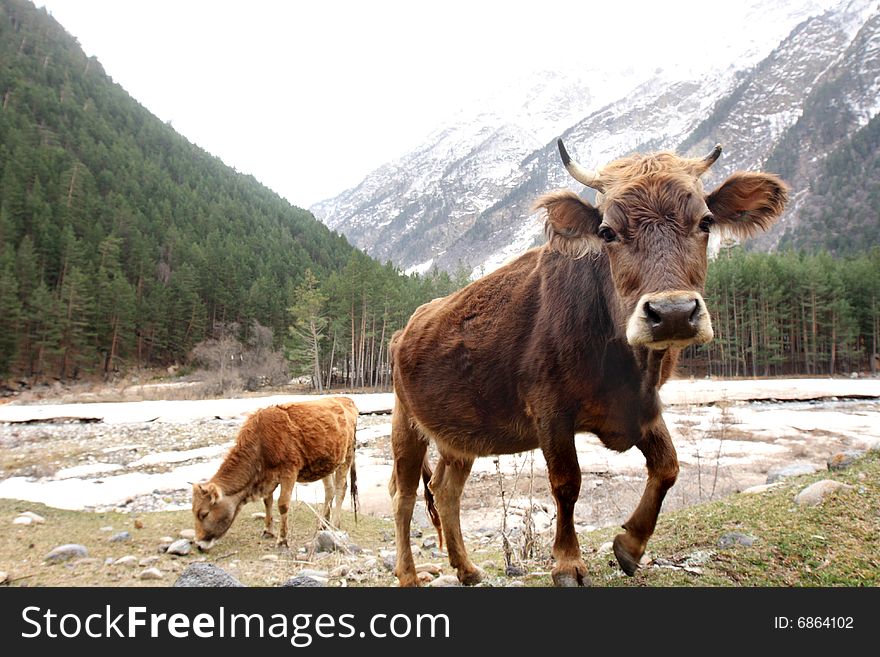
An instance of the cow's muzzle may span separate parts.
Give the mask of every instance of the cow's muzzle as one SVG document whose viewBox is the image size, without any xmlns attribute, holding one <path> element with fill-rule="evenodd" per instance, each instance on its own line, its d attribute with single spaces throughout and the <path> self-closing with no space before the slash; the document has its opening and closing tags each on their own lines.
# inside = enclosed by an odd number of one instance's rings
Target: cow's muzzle
<svg viewBox="0 0 880 657">
<path fill-rule="evenodd" d="M 627 324 L 627 339 L 630 345 L 662 350 L 671 347 L 683 347 L 693 344 L 705 344 L 713 338 L 713 331 L 710 317 L 701 294 L 690 291 L 676 291 L 642 295 Z"/>
</svg>

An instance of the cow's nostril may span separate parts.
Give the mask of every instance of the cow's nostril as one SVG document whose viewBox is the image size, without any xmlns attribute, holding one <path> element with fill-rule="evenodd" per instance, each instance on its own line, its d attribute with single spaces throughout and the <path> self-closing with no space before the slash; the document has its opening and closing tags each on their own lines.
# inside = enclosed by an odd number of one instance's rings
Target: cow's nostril
<svg viewBox="0 0 880 657">
<path fill-rule="evenodd" d="M 644 308 L 646 316 L 651 323 L 654 327 L 659 326 L 662 322 L 662 316 L 652 307 L 651 302 L 646 302 Z"/>
<path fill-rule="evenodd" d="M 690 324 L 695 325 L 699 322 L 700 317 L 701 313 L 701 308 L 695 299 L 693 302 L 694 308 L 690 314 L 689 319 Z"/>
</svg>

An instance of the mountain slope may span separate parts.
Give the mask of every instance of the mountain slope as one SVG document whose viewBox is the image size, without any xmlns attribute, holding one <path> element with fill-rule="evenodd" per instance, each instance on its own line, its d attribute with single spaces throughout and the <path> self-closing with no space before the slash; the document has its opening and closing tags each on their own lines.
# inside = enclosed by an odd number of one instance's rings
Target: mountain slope
<svg viewBox="0 0 880 657">
<path fill-rule="evenodd" d="M 51 374 L 63 377 L 97 366 L 116 367 L 117 358 L 145 364 L 178 361 L 218 323 L 239 323 L 246 332 L 254 320 L 274 329 L 277 338 L 286 334 L 290 291 L 309 267 L 319 276 L 338 270 L 359 252 L 304 210 L 293 206 L 249 176 L 242 175 L 188 141 L 152 115 L 109 78 L 95 58 L 87 58 L 76 41 L 49 14 L 23 0 L 1 0 L 0 5 L 0 203 L 0 307 L 4 345 L 0 354 L 0 373 L 11 370 L 29 375 Z"/>
<path fill-rule="evenodd" d="M 634 150 L 674 149 L 696 155 L 706 154 L 717 141 L 725 145 L 724 155 L 707 180 L 707 187 L 717 184 L 734 169 L 776 168 L 782 156 L 780 144 L 800 145 L 803 151 L 791 161 L 796 202 L 783 224 L 762 243 L 764 248 L 776 248 L 780 234 L 792 224 L 817 163 L 877 113 L 876 32 L 877 9 L 872 0 L 838 0 L 800 5 L 767 0 L 752 3 L 745 14 L 749 29 L 742 31 L 731 25 L 724 33 L 734 37 L 723 43 L 720 34 L 704 56 L 705 64 L 676 75 L 660 70 L 649 79 L 632 78 L 628 89 L 620 84 L 601 107 L 584 103 L 585 113 L 536 146 L 528 144 L 529 124 L 489 123 L 491 116 L 465 118 L 436 135 L 436 140 L 369 175 L 360 186 L 312 208 L 316 215 L 370 253 L 390 258 L 403 267 L 420 268 L 436 265 L 452 271 L 464 263 L 478 275 L 542 239 L 540 225 L 529 215 L 531 203 L 543 192 L 562 186 L 578 188 L 560 165 L 553 137 L 561 134 L 577 159 L 588 166 L 596 166 Z M 849 118 L 842 121 L 821 104 L 839 96 Z M 601 87 L 586 76 L 589 90 Z"/>
</svg>

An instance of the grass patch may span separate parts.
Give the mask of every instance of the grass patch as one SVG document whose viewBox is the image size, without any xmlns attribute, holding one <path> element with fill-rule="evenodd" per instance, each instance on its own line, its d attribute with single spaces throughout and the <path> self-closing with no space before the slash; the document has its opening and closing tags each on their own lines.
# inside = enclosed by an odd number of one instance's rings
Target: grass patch
<svg viewBox="0 0 880 657">
<path fill-rule="evenodd" d="M 782 486 L 760 494 L 743 494 L 663 514 L 647 549 L 654 562 L 629 579 L 620 570 L 612 554 L 598 550 L 620 530 L 608 528 L 581 534 L 581 546 L 594 586 L 756 586 L 760 587 L 819 586 L 880 586 L 880 455 L 874 452 L 843 471 L 818 473 L 786 480 Z M 133 516 L 116 512 L 100 513 L 57 510 L 33 503 L 0 499 L 0 570 L 7 572 L 13 586 L 170 586 L 187 564 L 200 559 L 215 563 L 249 586 L 275 586 L 305 567 L 328 570 L 348 559 L 343 555 L 313 556 L 311 561 L 296 548 L 309 544 L 318 526 L 314 513 L 300 502 L 291 509 L 291 551 L 276 549 L 273 540 L 259 538 L 263 521 L 250 517 L 253 512 L 262 510 L 262 503 L 247 504 L 227 535 L 206 556 L 195 551 L 186 557 L 175 557 L 157 552 L 161 537 L 177 537 L 181 529 L 193 527 L 190 510 L 139 514 L 143 529 L 135 529 Z M 371 550 L 394 549 L 392 522 L 363 515 L 355 527 L 351 513 L 345 511 L 342 525 L 357 545 Z M 801 508 L 794 503 L 795 495 L 809 484 L 822 479 L 832 479 L 851 485 L 832 494 L 819 507 Z M 491 560 L 496 565 L 487 572 L 486 584 L 500 587 L 507 584 L 500 548 L 471 546 L 471 557 L 479 565 Z M 136 578 L 143 567 L 108 566 L 105 561 L 130 554 L 140 558 L 159 557 L 154 565 L 167 574 L 162 580 L 144 581 Z M 81 543 L 89 549 L 88 559 L 48 565 L 42 559 L 53 547 L 65 543 Z M 550 586 L 551 560 L 526 562 L 530 574 L 523 579 L 526 586 Z M 719 538 L 730 531 L 756 536 L 754 545 L 719 548 Z M 46 517 L 46 524 L 26 526 L 11 525 L 14 516 L 28 509 Z M 349 585 L 392 586 L 397 581 L 382 568 L 380 576 Z M 131 541 L 113 544 L 107 539 L 119 531 L 130 531 Z M 447 574 L 451 571 L 444 559 L 434 559 Z M 277 560 L 264 560 L 271 553 Z M 112 525 L 113 532 L 101 530 Z"/>
<path fill-rule="evenodd" d="M 284 582 L 304 567 L 327 569 L 344 562 L 344 555 L 322 555 L 322 559 L 306 563 L 309 557 L 298 553 L 298 547 L 307 545 L 315 535 L 317 524 L 316 515 L 302 503 L 293 504 L 290 513 L 290 550 L 276 548 L 274 539 L 260 539 L 264 521 L 250 517 L 252 513 L 263 510 L 262 501 L 246 505 L 229 531 L 209 553 L 203 554 L 194 549 L 188 556 L 176 556 L 159 553 L 158 548 L 163 537 L 178 537 L 180 531 L 194 526 L 190 510 L 143 513 L 136 516 L 115 512 L 98 513 L 55 509 L 40 504 L 0 498 L 0 523 L 4 524 L 0 537 L 0 570 L 5 571 L 13 586 L 170 586 L 187 564 L 201 560 L 214 562 L 248 586 L 273 586 Z M 360 515 L 356 526 L 351 512 L 343 512 L 342 527 L 360 547 L 393 548 L 393 525 L 386 520 Z M 80 543 L 88 549 L 88 558 L 47 565 L 43 558 L 54 547 L 67 543 Z M 148 565 L 108 565 L 105 561 L 131 555 L 139 558 L 159 557 L 152 565 L 165 574 L 161 580 L 140 580 L 137 576 Z M 24 526 L 11 524 L 20 512 L 30 510 L 46 518 L 46 524 Z M 108 538 L 121 531 L 129 531 L 131 540 L 111 543 Z M 277 560 L 269 561 L 262 559 L 267 555 L 277 555 Z M 135 528 L 135 517 L 144 525 L 142 529 Z M 387 584 L 394 583 L 389 573 Z M 279 526 L 276 509 L 276 532 Z M 112 526 L 112 531 L 101 530 Z"/>
</svg>

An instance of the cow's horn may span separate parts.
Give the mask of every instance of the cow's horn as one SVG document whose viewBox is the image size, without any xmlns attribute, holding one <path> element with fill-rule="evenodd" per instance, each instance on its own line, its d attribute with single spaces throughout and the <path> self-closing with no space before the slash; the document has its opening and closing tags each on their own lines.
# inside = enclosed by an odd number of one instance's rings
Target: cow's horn
<svg viewBox="0 0 880 657">
<path fill-rule="evenodd" d="M 604 192 L 604 185 L 601 180 L 599 173 L 594 170 L 589 170 L 584 168 L 570 157 L 560 137 L 557 142 L 557 144 L 562 161 L 566 169 L 573 178 L 579 182 L 600 192 Z"/>
<path fill-rule="evenodd" d="M 722 151 L 722 147 L 721 144 L 716 144 L 710 153 L 701 160 L 699 174 L 700 175 L 709 169 L 719 157 Z"/>
</svg>

